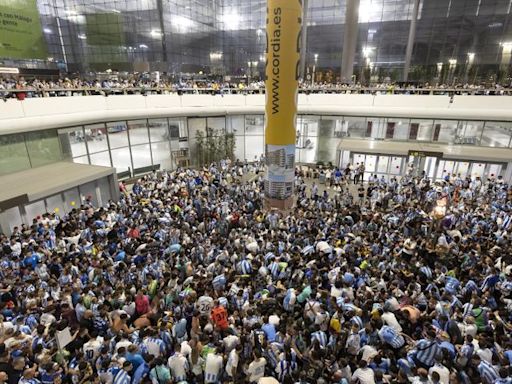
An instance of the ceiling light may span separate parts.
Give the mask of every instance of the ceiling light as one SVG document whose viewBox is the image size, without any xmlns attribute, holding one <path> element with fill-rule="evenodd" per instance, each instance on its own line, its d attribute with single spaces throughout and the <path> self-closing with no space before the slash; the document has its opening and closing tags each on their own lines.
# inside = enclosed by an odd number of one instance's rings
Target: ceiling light
<svg viewBox="0 0 512 384">
<path fill-rule="evenodd" d="M 241 21 L 241 18 L 239 14 L 235 11 L 231 11 L 231 12 L 225 14 L 221 16 L 221 21 L 224 25 L 224 29 L 227 30 L 234 30 L 238 29 Z"/>
<path fill-rule="evenodd" d="M 374 49 L 373 47 L 364 47 L 363 50 L 363 54 L 365 58 L 368 58 L 371 53 Z"/>
<path fill-rule="evenodd" d="M 84 34 L 78 34 L 78 38 L 82 40 L 86 40 L 87 38 L 88 37 Z"/>
<path fill-rule="evenodd" d="M 149 47 L 145 44 L 141 44 L 140 43 L 139 48 L 146 49 Z"/>
<path fill-rule="evenodd" d="M 151 30 L 150 34 L 151 36 L 156 38 L 157 37 L 161 37 L 161 31 L 159 30 L 154 29 L 152 30 Z"/>
<path fill-rule="evenodd" d="M 51 32 L 53 31 L 49 28 L 43 28 L 43 32 L 49 34 L 53 33 Z"/>
</svg>

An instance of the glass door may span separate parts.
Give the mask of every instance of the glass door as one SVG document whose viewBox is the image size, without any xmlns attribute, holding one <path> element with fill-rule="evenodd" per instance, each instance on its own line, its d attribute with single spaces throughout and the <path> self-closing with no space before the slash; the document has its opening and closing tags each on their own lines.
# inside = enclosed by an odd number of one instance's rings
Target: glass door
<svg viewBox="0 0 512 384">
<path fill-rule="evenodd" d="M 367 181 L 371 175 L 375 173 L 377 161 L 377 156 L 373 155 L 366 155 L 365 163 L 365 167 L 364 180 Z"/>
<path fill-rule="evenodd" d="M 437 161 L 437 157 L 426 157 L 425 160 L 424 170 L 427 176 L 430 180 L 434 179 Z"/>
<path fill-rule="evenodd" d="M 501 174 L 502 165 L 498 164 L 489 164 L 489 168 L 487 172 L 486 171 L 486 175 L 488 178 L 495 179 Z"/>
</svg>

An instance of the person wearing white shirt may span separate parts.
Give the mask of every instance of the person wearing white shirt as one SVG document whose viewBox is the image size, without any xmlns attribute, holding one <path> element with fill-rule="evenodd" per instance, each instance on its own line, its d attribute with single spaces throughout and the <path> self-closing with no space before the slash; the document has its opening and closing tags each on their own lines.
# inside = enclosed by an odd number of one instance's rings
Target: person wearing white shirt
<svg viewBox="0 0 512 384">
<path fill-rule="evenodd" d="M 240 340 L 238 336 L 232 335 L 228 335 L 223 339 L 223 343 L 225 348 L 225 352 L 229 354 L 240 342 Z"/>
<path fill-rule="evenodd" d="M 14 239 L 11 239 L 10 247 L 12 251 L 11 255 L 15 257 L 19 257 L 21 254 L 22 248 L 21 243 L 17 241 L 13 238 Z"/>
<path fill-rule="evenodd" d="M 214 304 L 214 301 L 212 297 L 204 295 L 204 296 L 199 297 L 196 303 L 196 309 L 202 314 L 209 314 L 213 308 Z"/>
<path fill-rule="evenodd" d="M 116 354 L 117 352 L 120 348 L 124 348 L 127 349 L 132 343 L 131 341 L 125 338 L 123 338 L 115 344 L 115 350 Z"/>
<path fill-rule="evenodd" d="M 265 358 L 261 356 L 260 350 L 254 350 L 254 360 L 251 362 L 246 370 L 246 373 L 249 377 L 249 383 L 257 383 L 260 378 L 264 376 L 266 363 L 267 363 Z"/>
<path fill-rule="evenodd" d="M 205 378 L 204 383 L 218 383 L 220 380 L 220 376 L 222 371 L 223 365 L 223 360 L 222 356 L 213 352 L 206 355 L 205 366 Z"/>
<path fill-rule="evenodd" d="M 436 358 L 436 362 L 433 367 L 430 368 L 428 372 L 430 377 L 431 375 L 432 377 L 432 373 L 437 372 L 440 378 L 439 382 L 442 384 L 449 384 L 450 378 L 450 373 L 449 369 L 442 364 L 442 358 L 437 357 L 439 358 Z"/>
<path fill-rule="evenodd" d="M 231 378 L 234 383 L 236 379 L 236 373 L 238 368 L 240 355 L 242 348 L 241 344 L 237 344 L 236 347 L 229 352 L 228 358 L 225 369 L 227 376 Z"/>
<path fill-rule="evenodd" d="M 354 372 L 352 376 L 352 382 L 358 383 L 361 384 L 375 384 L 375 376 L 374 372 L 371 368 L 367 367 L 367 362 L 364 360 L 360 360 L 358 367 Z"/>
<path fill-rule="evenodd" d="M 99 336 L 95 337 L 97 338 L 92 338 L 87 342 L 83 345 L 83 351 L 86 358 L 90 361 L 94 361 L 99 357 L 100 353 L 100 349 L 104 342 L 104 341 L 103 337 Z M 94 332 L 91 333 L 94 334 Z"/>
<path fill-rule="evenodd" d="M 387 325 L 391 327 L 396 331 L 400 333 L 401 331 L 402 333 L 402 328 L 393 312 L 385 311 L 384 312 L 381 317 L 382 322 Z"/>
<path fill-rule="evenodd" d="M 186 358 L 180 353 L 180 348 L 178 345 L 175 353 L 169 357 L 168 361 L 168 365 L 170 369 L 172 376 L 176 382 L 185 381 L 187 377 L 188 366 L 188 362 Z"/>
</svg>

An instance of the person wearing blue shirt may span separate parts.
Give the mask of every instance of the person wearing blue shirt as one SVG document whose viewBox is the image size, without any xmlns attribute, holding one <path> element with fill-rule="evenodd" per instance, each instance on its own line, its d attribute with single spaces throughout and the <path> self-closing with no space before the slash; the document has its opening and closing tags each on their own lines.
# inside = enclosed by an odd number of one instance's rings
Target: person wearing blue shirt
<svg viewBox="0 0 512 384">
<path fill-rule="evenodd" d="M 27 254 L 23 260 L 23 266 L 26 267 L 30 267 L 33 271 L 39 262 L 39 257 L 37 253 L 36 252 L 29 253 L 27 253 Z"/>
<path fill-rule="evenodd" d="M 141 354 L 139 353 L 138 348 L 135 344 L 133 344 L 128 347 L 128 352 L 125 356 L 127 361 L 131 363 L 133 366 L 133 371 L 136 371 L 139 366 L 145 363 L 145 361 Z"/>
<path fill-rule="evenodd" d="M 269 322 L 268 317 L 264 317 L 264 323 L 261 328 L 264 333 L 265 333 L 267 339 L 270 343 L 274 341 L 275 341 L 276 335 L 276 330 L 274 325 L 270 323 Z"/>
</svg>

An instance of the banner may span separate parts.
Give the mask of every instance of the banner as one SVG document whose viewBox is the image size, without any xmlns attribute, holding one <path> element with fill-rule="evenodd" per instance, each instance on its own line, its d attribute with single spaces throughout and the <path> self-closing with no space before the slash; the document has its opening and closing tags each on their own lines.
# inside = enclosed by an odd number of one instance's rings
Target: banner
<svg viewBox="0 0 512 384">
<path fill-rule="evenodd" d="M 0 57 L 4 58 L 21 59 L 47 59 L 47 50 L 45 41 L 43 35 L 37 7 L 36 0 L 0 0 Z"/>
<path fill-rule="evenodd" d="M 302 20 L 302 5 L 300 0 L 268 0 L 267 7 L 267 24 L 266 28 L 267 40 L 266 65 L 266 105 L 265 114 L 266 118 L 265 139 L 266 168 L 265 187 L 265 194 L 271 205 L 276 208 L 283 207 L 290 207 L 290 202 L 293 190 L 295 166 L 296 124 L 297 101 Z M 288 200 L 284 205 L 280 202 Z"/>
</svg>

